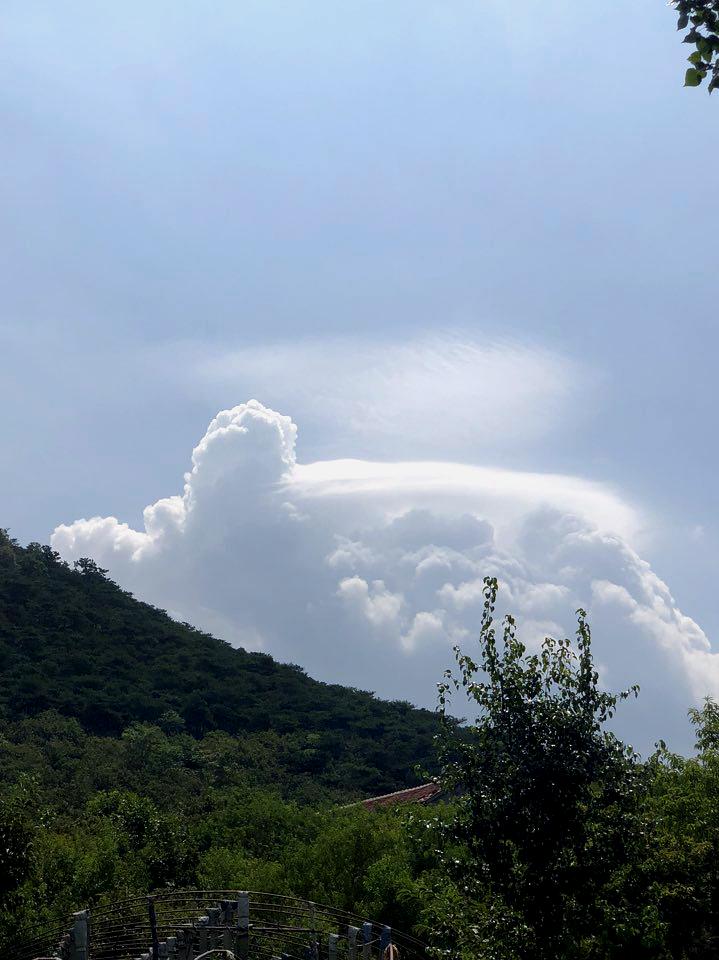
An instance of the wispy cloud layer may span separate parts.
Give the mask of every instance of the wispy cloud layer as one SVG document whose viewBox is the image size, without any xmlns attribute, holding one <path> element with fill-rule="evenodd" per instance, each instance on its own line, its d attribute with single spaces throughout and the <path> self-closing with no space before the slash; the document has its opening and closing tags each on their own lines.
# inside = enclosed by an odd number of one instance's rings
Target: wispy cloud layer
<svg viewBox="0 0 719 960">
<path fill-rule="evenodd" d="M 433 456 L 467 458 L 468 451 L 496 452 L 543 439 L 565 421 L 572 408 L 569 399 L 575 395 L 581 378 L 585 392 L 592 387 L 588 374 L 567 358 L 540 348 L 495 340 L 483 342 L 463 333 L 443 333 L 399 341 L 344 338 L 288 342 L 208 353 L 206 348 L 188 345 L 179 348 L 183 371 L 189 369 L 210 394 L 257 396 L 279 409 L 290 409 L 306 431 L 311 428 L 333 450 L 341 448 L 359 455 L 416 457 L 431 447 Z"/>
<path fill-rule="evenodd" d="M 659 736 L 671 737 L 682 729 L 686 704 L 703 694 L 719 692 L 719 660 L 698 625 L 678 610 L 667 587 L 629 544 L 639 523 L 636 512 L 612 491 L 573 477 L 526 473 L 445 463 L 344 460 L 297 464 L 295 422 L 255 401 L 218 413 L 194 450 L 182 493 L 156 502 L 144 510 L 144 530 L 134 530 L 112 517 L 84 519 L 56 528 L 51 542 L 68 560 L 89 554 L 108 567 L 122 585 L 175 614 L 231 640 L 300 663 L 317 676 L 374 689 L 385 695 L 432 703 L 435 683 L 452 658 L 452 643 L 470 644 L 480 615 L 482 576 L 497 575 L 504 586 L 503 603 L 517 615 L 522 635 L 534 645 L 547 633 L 571 633 L 574 608 L 589 606 L 595 631 L 597 655 L 605 682 L 615 687 L 639 681 L 644 687 L 641 708 L 630 709 L 625 729 L 645 747 Z"/>
</svg>

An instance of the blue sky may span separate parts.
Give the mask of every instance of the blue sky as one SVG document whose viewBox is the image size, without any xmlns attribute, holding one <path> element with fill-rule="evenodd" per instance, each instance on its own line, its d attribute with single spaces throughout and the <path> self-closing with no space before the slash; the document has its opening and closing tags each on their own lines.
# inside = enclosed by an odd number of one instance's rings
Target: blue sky
<svg viewBox="0 0 719 960">
<path fill-rule="evenodd" d="M 715 213 L 710 163 L 719 145 L 715 100 L 681 87 L 685 56 L 671 11 L 659 0 L 625 3 L 503 2 L 323 2 L 58 4 L 24 1 L 4 4 L 0 97 L 3 124 L 0 253 L 0 417 L 2 522 L 22 541 L 49 538 L 55 526 L 83 517 L 112 516 L 139 528 L 143 506 L 180 491 L 191 451 L 216 413 L 255 396 L 298 423 L 297 459 L 448 460 L 518 472 L 576 477 L 601 486 L 636 513 L 623 535 L 669 587 L 679 607 L 712 639 L 718 636 L 715 412 L 717 333 L 713 298 L 716 267 L 710 235 Z"/>
</svg>

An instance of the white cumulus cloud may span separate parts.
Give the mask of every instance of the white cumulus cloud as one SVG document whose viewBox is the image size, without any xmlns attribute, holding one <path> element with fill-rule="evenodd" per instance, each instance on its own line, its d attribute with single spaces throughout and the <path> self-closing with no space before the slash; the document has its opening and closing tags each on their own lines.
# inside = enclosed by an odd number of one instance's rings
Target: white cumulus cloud
<svg viewBox="0 0 719 960">
<path fill-rule="evenodd" d="M 217 414 L 194 450 L 182 492 L 145 507 L 143 530 L 134 530 L 112 517 L 83 519 L 55 528 L 51 543 L 67 560 L 90 555 L 136 595 L 237 644 L 264 649 L 282 659 L 300 663 L 318 677 L 376 690 L 383 695 L 431 705 L 437 680 L 452 660 L 452 644 L 471 645 L 482 607 L 482 577 L 494 574 L 503 585 L 502 604 L 517 616 L 521 636 L 533 647 L 546 635 L 574 632 L 573 612 L 578 605 L 589 608 L 603 680 L 616 689 L 638 681 L 644 689 L 638 705 L 626 708 L 622 729 L 644 749 L 661 736 L 676 742 L 685 735 L 684 711 L 691 702 L 708 693 L 719 694 L 719 659 L 699 626 L 678 609 L 668 589 L 631 545 L 641 523 L 636 511 L 610 489 L 575 477 L 513 471 L 444 462 L 377 462 L 349 459 L 300 464 L 295 456 L 296 427 L 291 419 L 253 400 Z"/>
</svg>

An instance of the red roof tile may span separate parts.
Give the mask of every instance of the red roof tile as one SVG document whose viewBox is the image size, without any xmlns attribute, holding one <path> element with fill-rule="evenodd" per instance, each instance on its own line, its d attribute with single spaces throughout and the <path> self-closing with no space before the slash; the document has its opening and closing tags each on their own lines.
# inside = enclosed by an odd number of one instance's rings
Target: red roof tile
<svg viewBox="0 0 719 960">
<path fill-rule="evenodd" d="M 360 801 L 361 805 L 370 810 L 380 807 L 396 804 L 413 803 L 425 803 L 437 797 L 441 789 L 438 784 L 432 782 L 423 785 Z"/>
</svg>

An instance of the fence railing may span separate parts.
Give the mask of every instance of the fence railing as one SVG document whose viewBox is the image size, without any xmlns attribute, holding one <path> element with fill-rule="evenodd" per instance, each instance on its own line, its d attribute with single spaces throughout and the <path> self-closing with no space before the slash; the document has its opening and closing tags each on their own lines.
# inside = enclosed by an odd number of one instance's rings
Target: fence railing
<svg viewBox="0 0 719 960">
<path fill-rule="evenodd" d="M 201 960 L 399 960 L 427 960 L 426 946 L 411 936 L 343 911 L 305 900 L 260 892 L 191 890 L 163 892 L 132 898 L 73 914 L 64 925 L 44 930 L 30 942 L 19 945 L 11 960 Z"/>
</svg>

